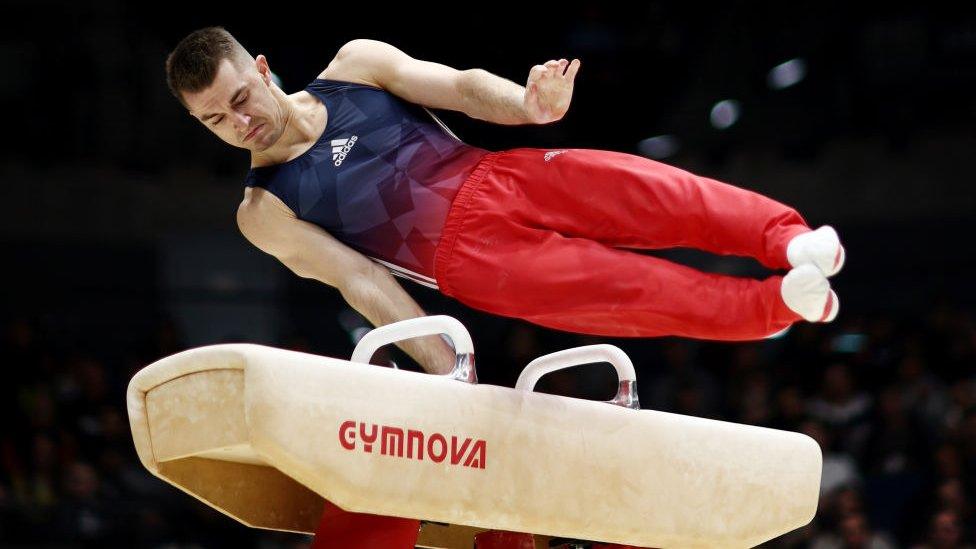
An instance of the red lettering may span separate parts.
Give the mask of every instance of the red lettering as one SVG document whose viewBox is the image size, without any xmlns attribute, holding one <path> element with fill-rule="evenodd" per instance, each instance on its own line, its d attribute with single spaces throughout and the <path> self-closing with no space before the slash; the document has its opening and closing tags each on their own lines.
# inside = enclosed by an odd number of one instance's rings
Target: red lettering
<svg viewBox="0 0 976 549">
<path fill-rule="evenodd" d="M 466 466 L 476 468 L 485 469 L 486 465 L 486 442 L 483 440 L 477 440 L 464 464 Z"/>
<path fill-rule="evenodd" d="M 376 440 L 378 432 L 377 426 L 374 424 L 371 425 L 371 430 L 369 434 L 366 433 L 366 423 L 360 423 L 360 438 L 364 443 L 366 453 L 371 453 L 372 449 L 372 445 Z"/>
<path fill-rule="evenodd" d="M 341 445 L 348 450 L 355 450 L 355 421 L 349 420 L 342 423 L 339 429 L 339 440 Z"/>
<path fill-rule="evenodd" d="M 402 429 L 388 426 L 383 426 L 381 430 L 381 455 L 394 455 L 398 457 L 403 457 L 403 451 L 404 435 Z M 396 453 L 394 453 L 394 446 L 396 449 Z"/>
<path fill-rule="evenodd" d="M 425 447 L 428 458 L 436 463 L 444 462 L 450 451 L 450 464 L 482 469 L 486 469 L 486 441 L 451 436 L 450 448 L 445 435 L 437 432 L 427 437 L 422 430 L 406 429 L 406 440 L 404 440 L 404 428 L 358 422 L 358 435 L 357 434 L 357 422 L 348 419 L 340 424 L 338 432 L 340 445 L 347 450 L 355 450 L 357 439 L 363 443 L 363 450 L 370 454 L 380 436 L 380 454 L 396 457 L 404 457 L 404 443 L 406 443 L 406 457 L 423 461 Z"/>
<path fill-rule="evenodd" d="M 452 435 L 451 440 L 451 464 L 455 465 L 459 464 L 464 454 L 471 442 L 471 438 L 466 438 L 460 448 L 457 447 L 458 437 Z"/>
<path fill-rule="evenodd" d="M 421 431 L 415 430 L 408 430 L 407 437 L 407 458 L 413 458 L 414 441 L 416 441 L 417 459 L 423 460 L 424 448 L 424 435 Z"/>
<path fill-rule="evenodd" d="M 438 433 L 436 433 L 428 438 L 427 447 L 427 451 L 430 459 L 437 463 L 442 462 L 446 456 L 447 452 L 447 443 L 445 437 Z M 440 448 L 439 452 L 435 452 L 434 447 L 435 442 L 440 443 Z"/>
</svg>

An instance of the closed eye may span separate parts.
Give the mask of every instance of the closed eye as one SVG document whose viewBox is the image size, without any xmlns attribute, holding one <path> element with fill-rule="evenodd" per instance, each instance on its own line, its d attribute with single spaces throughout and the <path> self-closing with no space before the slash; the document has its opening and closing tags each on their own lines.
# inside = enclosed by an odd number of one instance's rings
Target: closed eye
<svg viewBox="0 0 976 549">
<path fill-rule="evenodd" d="M 233 106 L 238 106 L 242 105 L 247 101 L 248 97 L 245 97 Z M 211 126 L 215 126 L 222 122 L 223 118 L 221 115 L 216 121 L 211 124 Z"/>
</svg>

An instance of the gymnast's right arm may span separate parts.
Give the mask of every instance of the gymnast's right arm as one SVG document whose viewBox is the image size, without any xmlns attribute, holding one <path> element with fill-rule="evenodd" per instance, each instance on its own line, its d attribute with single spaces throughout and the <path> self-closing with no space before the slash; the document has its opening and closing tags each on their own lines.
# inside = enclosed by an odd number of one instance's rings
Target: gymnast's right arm
<svg viewBox="0 0 976 549">
<path fill-rule="evenodd" d="M 291 210 L 275 196 L 260 188 L 253 187 L 247 189 L 237 213 L 238 226 L 246 238 L 259 249 L 277 258 L 298 276 L 315 279 L 335 287 L 349 304 L 376 327 L 411 318 L 426 316 L 425 312 L 398 283 L 391 273 L 357 251 L 347 246 L 318 226 L 297 218 Z M 403 341 L 396 344 L 430 374 L 448 374 L 454 366 L 455 351 L 441 336 L 427 336 Z"/>
</svg>

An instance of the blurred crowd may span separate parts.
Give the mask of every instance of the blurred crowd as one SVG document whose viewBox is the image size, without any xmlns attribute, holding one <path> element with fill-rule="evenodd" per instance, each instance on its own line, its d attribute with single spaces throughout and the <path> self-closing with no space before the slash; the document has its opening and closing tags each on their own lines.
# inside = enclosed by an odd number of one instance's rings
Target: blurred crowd
<svg viewBox="0 0 976 549">
<path fill-rule="evenodd" d="M 677 338 L 612 340 L 632 356 L 637 368 L 642 407 L 806 433 L 820 443 L 824 458 L 820 507 L 812 524 L 769 542 L 763 547 L 856 548 L 973 548 L 976 485 L 976 314 L 944 300 L 932 303 L 922 316 L 845 314 L 833 325 L 797 324 L 782 337 L 757 342 L 723 343 L 682 340 Z M 2 357 L 6 372 L 0 399 L 5 427 L 0 435 L 0 546 L 189 548 L 193 547 L 307 548 L 310 536 L 248 529 L 149 474 L 137 459 L 131 439 L 124 397 L 128 380 L 141 366 L 186 348 L 173 323 L 164 321 L 126 349 L 100 349 L 94 336 L 89 343 L 59 344 L 41 318 L 13 317 L 4 321 Z M 483 381 L 510 384 L 526 361 L 551 351 L 608 339 L 553 332 L 515 320 L 504 322 L 495 356 L 479 361 Z M 593 385 L 612 390 L 612 377 L 594 376 L 597 368 L 556 373 L 539 389 L 577 397 L 595 397 Z M 287 337 L 280 347 L 309 350 L 301 338 Z M 468 327 L 478 343 L 478 325 Z"/>
</svg>

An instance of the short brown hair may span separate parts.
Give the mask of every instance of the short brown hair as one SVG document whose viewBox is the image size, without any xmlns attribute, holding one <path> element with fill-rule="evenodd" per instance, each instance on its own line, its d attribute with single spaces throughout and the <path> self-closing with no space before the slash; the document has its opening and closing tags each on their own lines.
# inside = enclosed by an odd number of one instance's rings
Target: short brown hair
<svg viewBox="0 0 976 549">
<path fill-rule="evenodd" d="M 189 108 L 183 97 L 182 92 L 196 93 L 212 85 L 223 59 L 228 59 L 240 69 L 246 62 L 255 60 L 250 54 L 230 33 L 220 26 L 214 26 L 197 30 L 186 36 L 166 58 L 165 66 L 168 88 L 184 107 Z"/>
</svg>

